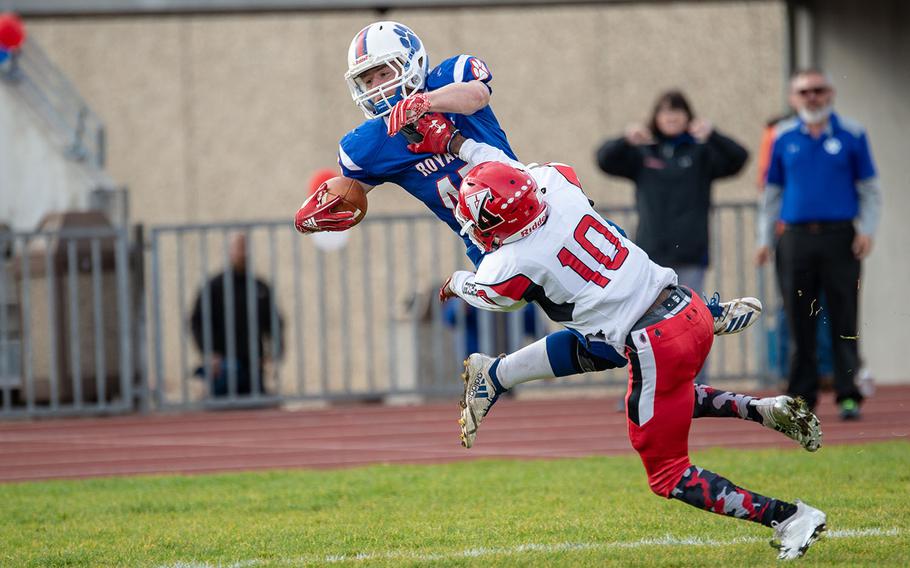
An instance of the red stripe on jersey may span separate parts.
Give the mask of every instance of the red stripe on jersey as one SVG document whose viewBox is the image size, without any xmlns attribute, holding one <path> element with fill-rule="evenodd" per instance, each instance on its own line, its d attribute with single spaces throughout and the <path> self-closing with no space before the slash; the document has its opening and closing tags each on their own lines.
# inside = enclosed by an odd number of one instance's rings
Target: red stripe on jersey
<svg viewBox="0 0 910 568">
<path fill-rule="evenodd" d="M 488 297 L 485 291 L 481 290 L 477 290 L 476 292 L 476 296 L 491 305 L 495 306 L 499 306 L 498 304 Z"/>
<path fill-rule="evenodd" d="M 554 168 L 562 174 L 569 182 L 578 187 L 583 188 L 573 168 L 565 164 L 551 162 L 546 165 Z"/>
<path fill-rule="evenodd" d="M 532 281 L 524 275 L 519 274 L 501 283 L 490 285 L 488 287 L 493 289 L 501 296 L 507 297 L 517 301 L 522 300 L 525 293 L 531 285 Z"/>
</svg>

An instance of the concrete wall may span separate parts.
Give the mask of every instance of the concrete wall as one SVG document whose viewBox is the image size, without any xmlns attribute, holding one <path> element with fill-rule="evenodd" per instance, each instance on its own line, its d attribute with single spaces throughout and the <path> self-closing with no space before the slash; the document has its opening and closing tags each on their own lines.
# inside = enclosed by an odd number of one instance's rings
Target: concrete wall
<svg viewBox="0 0 910 568">
<path fill-rule="evenodd" d="M 334 165 L 338 138 L 363 119 L 342 81 L 350 39 L 377 15 L 370 12 L 341 13 L 38 20 L 29 29 L 108 126 L 108 173 L 130 188 L 132 221 L 149 224 L 287 218 L 289 222 L 305 196 L 307 179 L 315 169 Z M 631 185 L 601 175 L 594 164 L 594 151 L 606 136 L 619 134 L 628 122 L 644 120 L 658 92 L 676 86 L 688 92 L 696 111 L 755 151 L 765 119 L 781 112 L 784 83 L 785 10 L 779 1 L 673 4 L 390 12 L 383 17 L 407 23 L 427 42 L 432 63 L 462 52 L 483 57 L 494 72 L 493 105 L 518 155 L 526 161 L 563 161 L 575 165 L 590 196 L 600 204 L 632 204 Z M 384 186 L 371 192 L 370 212 L 423 211 L 423 207 L 394 186 Z M 717 184 L 717 201 L 755 198 L 754 162 L 735 180 Z M 177 302 L 166 301 L 167 378 L 178 379 L 175 342 L 180 341 Z M 293 295 L 291 275 L 285 270 L 277 286 L 286 310 Z M 738 290 L 731 274 L 722 293 L 757 294 L 753 281 Z M 319 352 L 304 358 L 307 377 L 318 375 Z M 428 263 L 422 280 L 439 279 L 440 265 Z M 388 290 L 389 311 L 401 303 L 394 290 Z M 294 358 L 289 373 L 302 363 Z"/>
<path fill-rule="evenodd" d="M 332 14 L 300 14 L 81 20 L 37 20 L 29 28 L 108 125 L 110 174 L 132 188 L 132 217 L 143 222 L 220 220 L 291 215 L 303 199 L 306 179 L 314 169 L 334 164 L 337 139 L 363 117 L 351 102 L 343 77 L 348 42 L 363 25 L 377 18 L 372 12 Z M 784 10 L 778 2 L 699 4 L 391 12 L 386 17 L 408 23 L 428 43 L 432 63 L 465 51 L 486 59 L 494 73 L 494 106 L 519 155 L 528 161 L 563 160 L 577 165 L 595 200 L 626 204 L 632 199 L 624 184 L 612 182 L 597 173 L 591 154 L 605 135 L 619 132 L 627 122 L 645 117 L 658 90 L 678 86 L 690 92 L 696 110 L 754 149 L 764 119 L 781 109 Z M 382 188 L 379 193 L 396 193 L 396 199 L 373 199 L 372 211 L 421 207 L 394 188 Z M 752 170 L 739 181 L 720 185 L 720 198 L 753 197 Z"/>
<path fill-rule="evenodd" d="M 860 336 L 861 350 L 877 378 L 884 382 L 907 380 L 906 362 L 897 355 L 903 348 L 904 331 L 910 324 L 910 308 L 902 300 L 910 274 L 910 262 L 907 249 L 910 244 L 910 228 L 905 217 L 910 210 L 910 164 L 905 142 L 906 130 L 910 125 L 910 107 L 906 101 L 910 88 L 910 5 L 900 0 L 858 4 L 849 0 L 825 0 L 815 10 L 815 25 L 817 61 L 830 74 L 837 89 L 836 110 L 866 125 L 884 192 L 884 213 L 872 256 L 864 263 Z"/>
</svg>

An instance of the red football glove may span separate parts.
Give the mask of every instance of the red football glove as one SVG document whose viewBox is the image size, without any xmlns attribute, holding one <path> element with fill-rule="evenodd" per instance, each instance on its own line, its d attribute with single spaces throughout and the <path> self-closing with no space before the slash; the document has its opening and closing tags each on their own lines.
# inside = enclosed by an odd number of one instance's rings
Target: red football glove
<svg viewBox="0 0 910 568">
<path fill-rule="evenodd" d="M 413 123 L 430 110 L 430 103 L 426 93 L 417 93 L 397 103 L 393 108 L 389 116 L 388 135 L 393 136 L 398 133 L 401 128 L 408 124 Z"/>
<path fill-rule="evenodd" d="M 332 208 L 341 200 L 341 196 L 334 196 L 324 202 L 320 203 L 328 189 L 324 184 L 306 200 L 295 215 L 295 227 L 298 232 L 305 234 L 326 231 L 345 231 L 354 225 L 355 212 L 349 211 L 331 212 Z"/>
<path fill-rule="evenodd" d="M 440 289 L 439 292 L 439 301 L 444 302 L 449 299 L 455 297 L 456 295 L 451 288 L 451 277 L 449 277 Z"/>
<path fill-rule="evenodd" d="M 459 131 L 455 128 L 454 124 L 443 115 L 438 113 L 430 113 L 422 116 L 418 121 L 416 125 L 417 132 L 423 136 L 423 140 L 418 143 L 408 144 L 407 148 L 414 153 L 420 153 L 443 154 L 449 152 L 449 147 L 452 139 Z"/>
</svg>

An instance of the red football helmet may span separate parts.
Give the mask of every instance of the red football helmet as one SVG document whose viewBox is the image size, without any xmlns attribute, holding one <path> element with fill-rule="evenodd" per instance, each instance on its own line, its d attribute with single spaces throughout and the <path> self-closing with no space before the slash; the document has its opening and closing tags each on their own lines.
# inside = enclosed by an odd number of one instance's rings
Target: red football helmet
<svg viewBox="0 0 910 568">
<path fill-rule="evenodd" d="M 547 205 L 538 198 L 536 182 L 529 173 L 500 162 L 485 162 L 472 169 L 462 181 L 459 191 L 458 205 L 455 209 L 455 216 L 462 227 L 461 234 L 467 234 L 474 243 L 485 252 L 494 251 L 502 245 L 526 237 L 545 222 Z"/>
</svg>

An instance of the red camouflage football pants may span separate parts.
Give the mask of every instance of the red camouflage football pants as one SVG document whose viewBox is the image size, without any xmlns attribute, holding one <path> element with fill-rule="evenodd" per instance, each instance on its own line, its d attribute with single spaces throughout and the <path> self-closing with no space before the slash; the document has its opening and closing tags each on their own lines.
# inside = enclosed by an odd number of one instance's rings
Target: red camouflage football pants
<svg viewBox="0 0 910 568">
<path fill-rule="evenodd" d="M 631 443 L 642 459 L 652 491 L 667 498 L 689 466 L 688 439 L 694 404 L 693 380 L 704 363 L 713 343 L 713 318 L 702 299 L 687 289 L 679 287 L 672 292 L 670 300 L 651 310 L 637 322 L 628 336 L 626 354 L 630 362 L 630 378 L 626 399 L 627 421 Z"/>
</svg>

